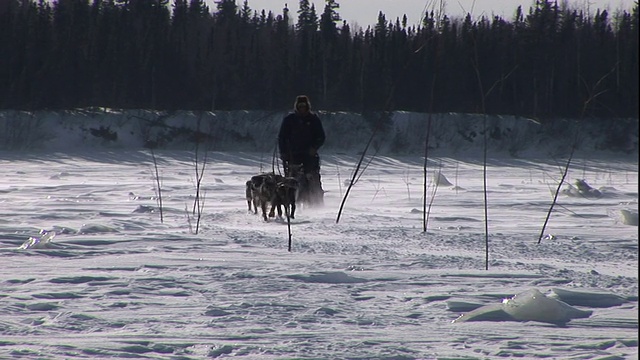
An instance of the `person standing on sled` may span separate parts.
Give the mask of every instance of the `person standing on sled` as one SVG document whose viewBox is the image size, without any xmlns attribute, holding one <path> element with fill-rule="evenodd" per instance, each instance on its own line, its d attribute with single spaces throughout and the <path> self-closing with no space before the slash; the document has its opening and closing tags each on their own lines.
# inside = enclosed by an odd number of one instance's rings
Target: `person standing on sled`
<svg viewBox="0 0 640 360">
<path fill-rule="evenodd" d="M 305 171 L 302 180 L 301 189 L 307 189 L 300 192 L 301 202 L 311 205 L 323 205 L 323 192 L 320 176 L 320 158 L 317 151 L 324 144 L 325 134 L 322 124 L 319 118 L 311 109 L 309 98 L 304 95 L 296 96 L 294 107 L 294 112 L 285 116 L 281 124 L 278 137 L 279 152 L 284 168 L 285 176 L 300 178 L 300 170 Z"/>
</svg>

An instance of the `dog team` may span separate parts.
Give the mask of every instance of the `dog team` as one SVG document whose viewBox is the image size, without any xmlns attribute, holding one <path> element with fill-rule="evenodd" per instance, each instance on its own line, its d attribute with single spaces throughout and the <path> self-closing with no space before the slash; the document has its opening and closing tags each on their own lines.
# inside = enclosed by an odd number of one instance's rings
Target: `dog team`
<svg viewBox="0 0 640 360">
<path fill-rule="evenodd" d="M 268 217 L 270 218 L 275 217 L 275 211 L 277 210 L 279 219 L 283 214 L 282 207 L 284 207 L 285 214 L 292 219 L 295 219 L 296 201 L 299 188 L 299 183 L 297 179 L 290 177 L 286 177 L 272 173 L 267 173 L 254 176 L 246 182 L 246 198 L 249 212 L 257 213 L 260 207 L 264 221 L 268 221 Z M 267 216 L 267 208 L 272 206 L 269 212 Z"/>
</svg>

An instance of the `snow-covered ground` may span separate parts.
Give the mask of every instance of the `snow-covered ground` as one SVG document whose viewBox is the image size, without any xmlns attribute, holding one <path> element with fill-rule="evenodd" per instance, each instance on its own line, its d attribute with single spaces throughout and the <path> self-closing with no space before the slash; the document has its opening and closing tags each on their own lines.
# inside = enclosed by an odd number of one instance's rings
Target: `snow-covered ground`
<svg viewBox="0 0 640 360">
<path fill-rule="evenodd" d="M 358 156 L 324 150 L 322 171 L 326 205 L 321 209 L 300 208 L 291 225 L 292 252 L 287 252 L 288 226 L 282 221 L 265 222 L 247 211 L 243 187 L 250 176 L 271 168 L 270 153 L 231 151 L 210 153 L 203 181 L 206 201 L 198 235 L 191 232 L 186 207 L 190 213 L 195 196 L 193 151 L 157 150 L 164 205 L 164 220 L 161 224 L 155 197 L 151 155 L 145 150 L 104 148 L 76 151 L 0 152 L 0 358 L 34 359 L 127 358 L 172 359 L 230 358 L 265 359 L 484 359 L 493 358 L 638 359 L 638 166 L 636 158 L 578 154 L 566 180 L 570 184 L 581 178 L 601 193 L 598 197 L 582 196 L 564 186 L 540 244 L 536 244 L 560 176 L 561 158 L 514 158 L 504 154 L 490 155 L 487 171 L 489 270 L 485 270 L 485 234 L 482 162 L 475 157 L 437 155 L 429 160 L 429 202 L 434 191 L 433 172 L 440 170 L 451 184 L 441 183 L 434 193 L 426 234 L 422 229 L 422 156 L 376 156 L 352 190 L 337 224 L 338 209 Z M 44 248 L 18 249 L 43 229 L 57 234 Z M 636 226 L 629 224 L 629 214 L 636 213 Z"/>
</svg>

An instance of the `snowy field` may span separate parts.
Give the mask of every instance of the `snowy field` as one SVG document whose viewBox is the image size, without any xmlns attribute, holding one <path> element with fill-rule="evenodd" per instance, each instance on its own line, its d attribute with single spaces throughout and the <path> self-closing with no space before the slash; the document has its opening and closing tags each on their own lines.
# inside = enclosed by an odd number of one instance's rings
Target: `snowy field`
<svg viewBox="0 0 640 360">
<path fill-rule="evenodd" d="M 272 167 L 263 153 L 211 152 L 204 177 L 205 205 L 198 235 L 191 231 L 185 208 L 192 209 L 195 191 L 192 151 L 158 151 L 164 206 L 164 224 L 159 221 L 150 154 L 144 151 L 93 151 L 81 153 L 46 153 L 0 152 L 0 305 L 0 359 L 55 359 L 137 358 L 160 359 L 244 358 L 249 359 L 461 359 L 519 358 L 532 359 L 638 359 L 638 163 L 634 160 L 576 158 L 566 180 L 570 184 L 581 178 L 601 193 L 599 197 L 577 196 L 564 186 L 540 244 L 536 244 L 561 174 L 558 162 L 493 157 L 488 164 L 489 271 L 485 270 L 485 247 L 482 163 L 475 159 L 441 157 L 430 159 L 429 194 L 434 193 L 433 171 L 439 168 L 451 184 L 440 183 L 433 199 L 427 233 L 422 232 L 422 157 L 376 157 L 352 190 L 337 225 L 337 212 L 357 157 L 323 153 L 324 209 L 300 208 L 291 225 L 293 251 L 287 252 L 288 228 L 285 221 L 267 221 L 247 212 L 243 186 L 250 176 Z M 57 233 L 49 245 L 18 249 L 31 237 L 37 238 L 40 229 Z M 509 297 L 528 301 L 505 318 Z M 487 304 L 493 315 L 473 317 Z M 528 299 L 535 289 L 544 294 Z"/>
</svg>

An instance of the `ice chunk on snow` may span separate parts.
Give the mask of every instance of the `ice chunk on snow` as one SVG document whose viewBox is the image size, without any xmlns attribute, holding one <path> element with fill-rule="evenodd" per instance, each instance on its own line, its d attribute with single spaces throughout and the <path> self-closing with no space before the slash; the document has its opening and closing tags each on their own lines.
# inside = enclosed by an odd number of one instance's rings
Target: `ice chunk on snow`
<svg viewBox="0 0 640 360">
<path fill-rule="evenodd" d="M 22 250 L 27 249 L 41 249 L 46 248 L 50 242 L 56 235 L 56 231 L 50 231 L 42 230 L 38 233 L 42 236 L 38 237 L 31 237 L 22 244 L 18 249 Z"/>
<path fill-rule="evenodd" d="M 575 308 L 561 301 L 546 296 L 536 289 L 532 289 L 516 295 L 512 298 L 503 300 L 502 304 L 494 304 L 483 306 L 459 317 L 453 322 L 478 321 L 534 321 L 562 325 L 573 319 L 580 318 L 585 318 L 591 316 L 592 311 L 586 311 Z"/>
<path fill-rule="evenodd" d="M 563 324 L 575 318 L 583 318 L 588 317 L 593 313 L 590 311 L 584 311 L 573 307 L 561 301 L 550 298 L 546 296 L 536 289 L 532 289 L 517 295 L 510 299 L 503 300 L 503 308 L 507 314 L 511 315 L 515 319 L 521 321 L 535 321 L 559 324 Z"/>
<path fill-rule="evenodd" d="M 622 305 L 628 301 L 624 298 L 615 294 L 601 292 L 597 292 L 585 290 L 581 290 L 553 288 L 550 297 L 552 298 L 556 298 L 570 305 L 583 306 L 600 307 L 598 308 L 617 306 Z"/>
<path fill-rule="evenodd" d="M 629 225 L 638 226 L 639 220 L 638 212 L 624 209 L 621 209 L 620 212 L 622 224 Z"/>
<path fill-rule="evenodd" d="M 434 179 L 434 183 L 435 183 L 439 186 L 446 186 L 446 187 L 454 185 L 439 171 L 437 172 L 435 172 L 433 177 Z"/>
<path fill-rule="evenodd" d="M 325 272 L 311 275 L 291 275 L 290 278 L 307 282 L 312 283 L 323 283 L 338 284 L 361 283 L 368 281 L 365 279 L 359 278 L 348 275 L 342 272 Z"/>
</svg>

